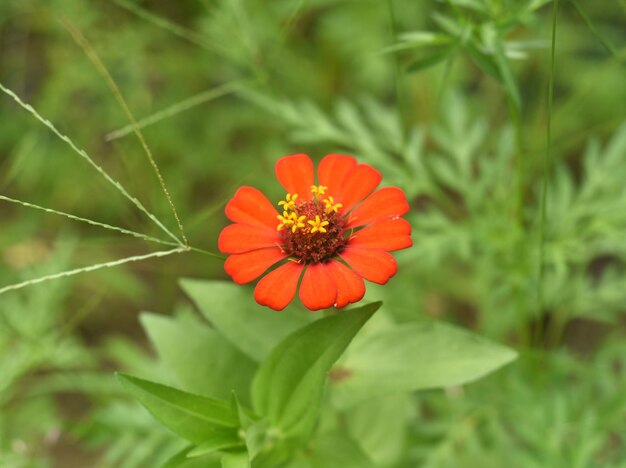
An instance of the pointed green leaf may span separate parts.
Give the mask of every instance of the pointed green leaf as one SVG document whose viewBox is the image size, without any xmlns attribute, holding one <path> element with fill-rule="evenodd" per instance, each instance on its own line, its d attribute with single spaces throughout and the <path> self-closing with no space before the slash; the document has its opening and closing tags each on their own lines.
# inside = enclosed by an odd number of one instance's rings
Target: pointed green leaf
<svg viewBox="0 0 626 468">
<path fill-rule="evenodd" d="M 406 50 L 417 49 L 446 45 L 456 40 L 448 35 L 435 33 L 427 31 L 415 31 L 402 34 L 400 37 L 401 42 L 385 48 L 380 52 L 384 54 L 389 53 L 393 53 Z"/>
<path fill-rule="evenodd" d="M 505 54 L 501 38 L 497 37 L 494 41 L 495 55 L 495 59 L 507 93 L 518 110 L 521 108 L 521 98 L 517 83 L 509 61 Z"/>
<path fill-rule="evenodd" d="M 453 4 L 466 8 L 474 10 L 481 13 L 488 14 L 488 10 L 486 7 L 485 3 L 477 0 L 448 0 Z"/>
<path fill-rule="evenodd" d="M 193 446 L 188 446 L 176 453 L 171 457 L 163 464 L 162 468 L 176 468 L 182 465 L 187 459 L 187 455 L 193 448 Z"/>
<path fill-rule="evenodd" d="M 454 37 L 461 37 L 463 33 L 463 25 L 458 22 L 457 20 L 445 15 L 435 12 L 432 16 L 433 20 L 445 31 L 450 35 Z"/>
<path fill-rule="evenodd" d="M 342 378 L 334 381 L 332 389 L 334 402 L 340 407 L 345 408 L 369 398 L 399 391 L 410 391 L 422 389 L 455 386 L 476 380 L 515 359 L 516 352 L 504 346 L 491 342 L 472 333 L 447 325 L 433 321 L 415 322 L 393 327 L 370 336 L 351 347 L 340 367 Z"/>
<path fill-rule="evenodd" d="M 465 44 L 465 49 L 474 63 L 485 73 L 504 85 L 504 80 L 500 72 L 498 65 L 492 56 L 485 53 L 475 44 L 471 42 Z"/>
<path fill-rule="evenodd" d="M 292 332 L 310 322 L 314 317 L 304 316 L 288 310 L 276 312 L 256 304 L 249 290 L 233 283 L 222 281 L 208 281 L 185 279 L 181 281 L 182 289 L 190 296 L 207 319 L 214 325 L 216 329 L 236 347 L 257 362 L 262 360 L 269 354 L 273 347 Z"/>
<path fill-rule="evenodd" d="M 418 72 L 431 67 L 440 63 L 444 61 L 449 58 L 452 53 L 456 48 L 455 46 L 452 46 L 441 49 L 435 51 L 418 59 L 410 64 L 407 68 L 407 72 L 412 73 Z"/>
<path fill-rule="evenodd" d="M 160 358 L 176 378 L 177 383 L 185 390 L 214 398 L 227 399 L 231 396 L 233 390 L 244 397 L 244 401 L 248 401 L 248 391 L 256 365 L 253 361 L 207 325 L 178 320 L 153 314 L 142 314 L 141 323 L 148 334 L 158 353 Z"/>
<path fill-rule="evenodd" d="M 529 0 L 526 6 L 526 11 L 531 12 L 538 9 L 551 2 L 553 0 Z"/>
<path fill-rule="evenodd" d="M 604 47 L 613 57 L 615 59 L 619 61 L 624 61 L 624 57 L 620 55 L 619 51 L 613 44 L 601 31 L 592 21 L 590 17 L 578 0 L 571 0 L 571 2 L 575 8 L 578 13 L 585 22 L 588 28 L 596 37 Z M 547 2 L 551 0 L 544 0 Z"/>
<path fill-rule="evenodd" d="M 193 448 L 193 446 L 188 446 L 174 455 L 161 466 L 161 468 L 221 468 L 220 458 L 212 454 L 204 457 L 188 458 L 187 455 Z"/>
<path fill-rule="evenodd" d="M 483 71 L 496 79 L 504 86 L 509 97 L 518 110 L 521 106 L 521 98 L 516 80 L 509 61 L 504 51 L 503 40 L 501 36 L 492 24 L 483 24 L 480 29 L 481 40 L 474 38 L 466 44 L 466 49 L 473 60 Z"/>
<path fill-rule="evenodd" d="M 128 391 L 146 407 L 154 417 L 171 430 L 182 437 L 197 444 L 201 444 L 219 435 L 236 434 L 237 430 L 237 419 L 232 410 L 230 402 L 205 397 L 181 391 L 177 389 L 153 382 L 122 374 L 118 374 L 118 378 Z"/>
<path fill-rule="evenodd" d="M 380 301 L 355 309 L 341 312 L 336 315 L 320 319 L 306 326 L 292 334 L 279 344 L 262 364 L 253 382 L 252 393 L 253 405 L 258 413 L 268 418 L 271 424 L 287 436 L 294 437 L 306 436 L 313 428 L 317 415 L 328 371 L 363 325 L 381 305 Z"/>
<path fill-rule="evenodd" d="M 233 391 L 231 395 L 231 406 L 235 415 L 236 415 L 239 428 L 246 429 L 255 423 L 259 419 L 253 413 L 252 411 L 242 405 L 235 391 Z"/>
<path fill-rule="evenodd" d="M 223 456 L 221 460 L 222 468 L 249 468 L 250 464 L 249 457 L 247 452 L 237 452 L 235 453 L 230 453 Z"/>
<path fill-rule="evenodd" d="M 230 433 L 231 434 L 217 434 L 213 437 L 205 442 L 197 446 L 187 454 L 187 458 L 193 458 L 205 455 L 226 449 L 230 449 L 238 447 L 242 447 L 244 443 L 238 435 Z"/>
</svg>

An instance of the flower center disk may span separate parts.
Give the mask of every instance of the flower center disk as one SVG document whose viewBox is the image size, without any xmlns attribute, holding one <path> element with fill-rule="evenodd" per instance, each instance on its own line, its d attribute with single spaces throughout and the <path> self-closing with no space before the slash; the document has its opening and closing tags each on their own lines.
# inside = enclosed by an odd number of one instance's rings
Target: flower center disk
<svg viewBox="0 0 626 468">
<path fill-rule="evenodd" d="M 312 186 L 311 189 L 314 195 L 314 199 L 310 201 L 297 202 L 298 194 L 287 194 L 286 200 L 278 203 L 283 207 L 283 214 L 278 216 L 280 223 L 277 228 L 281 233 L 281 247 L 288 255 L 305 264 L 311 264 L 323 262 L 335 256 L 346 243 L 345 230 L 345 220 L 338 214 L 338 210 L 342 205 L 329 196 L 322 200 L 323 195 L 326 188 L 322 186 Z"/>
</svg>

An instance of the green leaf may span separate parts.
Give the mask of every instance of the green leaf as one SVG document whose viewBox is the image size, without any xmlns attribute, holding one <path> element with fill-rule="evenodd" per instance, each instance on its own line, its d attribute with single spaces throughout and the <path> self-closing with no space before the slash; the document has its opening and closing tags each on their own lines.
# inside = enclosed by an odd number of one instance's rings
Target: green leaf
<svg viewBox="0 0 626 468">
<path fill-rule="evenodd" d="M 249 468 L 250 464 L 249 457 L 247 452 L 239 452 L 235 453 L 231 453 L 227 454 L 222 457 L 221 462 L 222 468 Z"/>
<path fill-rule="evenodd" d="M 246 447 L 249 458 L 254 459 L 258 453 L 262 451 L 266 443 L 267 437 L 268 422 L 265 420 L 259 420 L 258 416 L 254 415 L 251 410 L 242 406 L 235 392 L 232 393 L 231 403 L 234 413 L 237 415 L 239 426 L 243 432 Z"/>
<path fill-rule="evenodd" d="M 531 12 L 535 10 L 539 9 L 552 1 L 553 0 L 529 0 L 527 5 L 526 6 L 526 11 Z"/>
<path fill-rule="evenodd" d="M 493 371 L 514 359 L 517 355 L 515 351 L 501 345 L 493 343 L 474 334 L 448 325 L 430 321 L 399 325 L 372 335 L 351 347 L 337 372 L 344 377 L 334 380 L 332 389 L 334 403 L 341 408 L 345 408 L 373 397 L 401 391 L 405 391 L 454 386 L 473 381 Z"/>
<path fill-rule="evenodd" d="M 428 47 L 440 46 L 448 44 L 455 40 L 448 35 L 435 33 L 427 31 L 415 31 L 402 34 L 399 38 L 401 42 L 388 47 L 382 50 L 382 53 L 393 53 L 406 50 L 417 49 Z"/>
<path fill-rule="evenodd" d="M 281 435 L 270 429 L 266 419 L 257 423 L 246 430 L 246 444 L 249 455 L 255 468 L 273 468 L 278 466 L 282 467 L 285 462 L 293 457 L 293 449 L 288 440 L 279 438 Z"/>
<path fill-rule="evenodd" d="M 480 31 L 481 40 L 474 38 L 465 45 L 467 51 L 475 63 L 485 72 L 500 82 L 504 87 L 509 97 L 518 110 L 521 106 L 521 98 L 516 80 L 509 61 L 506 56 L 503 44 L 503 40 L 501 36 L 493 25 L 489 23 L 481 26 Z"/>
<path fill-rule="evenodd" d="M 455 5 L 477 11 L 484 14 L 488 14 L 488 10 L 485 5 L 481 1 L 477 0 L 449 0 L 449 2 Z"/>
<path fill-rule="evenodd" d="M 318 320 L 293 333 L 277 346 L 262 364 L 253 382 L 252 393 L 253 404 L 258 413 L 267 417 L 273 426 L 289 437 L 306 437 L 314 426 L 328 371 L 363 325 L 382 304 L 378 302 L 367 305 Z"/>
<path fill-rule="evenodd" d="M 176 468 L 182 465 L 187 459 L 187 455 L 193 448 L 192 446 L 188 446 L 176 453 L 163 464 L 162 468 Z"/>
<path fill-rule="evenodd" d="M 495 59 L 506 90 L 513 103 L 514 103 L 517 109 L 521 109 L 521 98 L 517 83 L 509 61 L 506 56 L 502 43 L 502 39 L 498 36 L 494 38 Z"/>
<path fill-rule="evenodd" d="M 437 50 L 411 63 L 407 68 L 407 72 L 412 73 L 418 72 L 431 67 L 440 63 L 446 60 L 456 48 L 456 46 L 452 46 Z"/>
<path fill-rule="evenodd" d="M 118 378 L 129 392 L 142 403 L 154 417 L 171 430 L 182 437 L 197 444 L 201 444 L 220 435 L 237 434 L 237 417 L 233 413 L 230 402 L 210 398 L 188 393 L 157 383 L 118 373 Z"/>
<path fill-rule="evenodd" d="M 258 418 L 252 411 L 242 405 L 238 397 L 236 392 L 233 391 L 231 395 L 231 405 L 233 412 L 236 416 L 239 428 L 246 429 L 252 425 L 257 422 Z"/>
<path fill-rule="evenodd" d="M 479 46 L 478 46 L 472 42 L 468 42 L 464 47 L 472 60 L 482 71 L 504 85 L 504 80 L 500 72 L 498 65 L 492 56 L 482 51 Z"/>
<path fill-rule="evenodd" d="M 248 391 L 256 366 L 254 362 L 211 328 L 204 324 L 178 320 L 153 314 L 142 314 L 141 322 L 163 362 L 176 378 L 176 382 L 185 390 L 207 396 L 222 399 L 228 399 L 234 390 L 248 402 Z"/>
<path fill-rule="evenodd" d="M 193 446 L 188 446 L 174 455 L 161 466 L 161 468 L 221 468 L 220 459 L 215 457 L 214 453 L 204 457 L 188 458 L 188 454 L 193 450 Z"/>
<path fill-rule="evenodd" d="M 463 25 L 459 24 L 456 19 L 451 18 L 448 16 L 435 12 L 432 16 L 433 20 L 445 31 L 450 35 L 454 37 L 462 37 L 464 29 Z"/>
<path fill-rule="evenodd" d="M 214 437 L 197 446 L 187 454 L 188 459 L 201 456 L 218 451 L 226 449 L 230 449 L 243 446 L 245 444 L 237 434 L 216 434 Z"/>
<path fill-rule="evenodd" d="M 230 282 L 220 281 L 206 281 L 186 279 L 181 281 L 182 288 L 194 301 L 200 310 L 222 335 L 228 339 L 232 344 L 255 361 L 259 362 L 267 356 L 275 345 L 295 330 L 310 322 L 314 317 L 301 315 L 288 310 L 276 312 L 256 304 L 248 289 Z"/>
</svg>

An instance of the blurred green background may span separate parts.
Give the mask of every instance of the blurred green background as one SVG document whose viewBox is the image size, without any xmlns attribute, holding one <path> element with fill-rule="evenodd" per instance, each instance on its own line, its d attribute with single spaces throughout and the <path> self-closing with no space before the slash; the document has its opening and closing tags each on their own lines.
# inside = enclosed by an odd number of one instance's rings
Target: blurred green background
<svg viewBox="0 0 626 468">
<path fill-rule="evenodd" d="M 399 321 L 419 315 L 455 322 L 522 350 L 520 361 L 468 388 L 420 394 L 413 403 L 401 466 L 493 466 L 554 467 L 623 466 L 626 458 L 626 320 L 626 91 L 625 78 L 626 1 L 560 1 L 557 20 L 552 118 L 548 110 L 553 2 L 538 0 L 459 0 L 418 2 L 410 0 L 194 0 L 176 1 L 3 0 L 0 4 L 0 83 L 31 104 L 134 195 L 174 233 L 177 226 L 158 181 L 135 135 L 123 130 L 130 123 L 106 82 L 70 31 L 78 30 L 85 36 L 116 82 L 142 130 L 160 168 L 192 246 L 215 252 L 218 233 L 225 224 L 222 207 L 240 184 L 255 185 L 276 201 L 283 195 L 273 176 L 274 161 L 285 154 L 304 152 L 317 159 L 330 152 L 351 154 L 383 171 L 384 183 L 402 187 L 411 201 L 414 247 L 399 254 L 400 272 L 386 287 L 369 287 L 366 299 L 383 299 Z M 0 295 L 0 466 L 153 466 L 144 440 L 161 441 L 150 420 L 133 406 L 134 424 L 121 424 L 126 397 L 110 376 L 112 370 L 155 365 L 136 317 L 140 311 L 191 313 L 191 306 L 176 284 L 180 277 L 224 278 L 221 260 L 198 252 L 189 252 L 84 274 Z M 72 150 L 4 93 L 0 98 L 0 195 L 161 238 L 159 230 Z M 165 247 L 0 199 L 0 287 L 60 271 L 146 254 Z M 547 186 L 544 223 L 542 217 L 544 176 Z M 547 152 L 547 124 L 552 128 L 551 149 Z"/>
</svg>

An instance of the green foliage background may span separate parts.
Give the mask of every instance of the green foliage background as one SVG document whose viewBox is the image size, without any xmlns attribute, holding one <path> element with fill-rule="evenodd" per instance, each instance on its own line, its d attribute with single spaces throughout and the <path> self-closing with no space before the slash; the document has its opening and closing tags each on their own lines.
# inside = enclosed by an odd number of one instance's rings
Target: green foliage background
<svg viewBox="0 0 626 468">
<path fill-rule="evenodd" d="M 539 0 L 359 1 L 327 0 L 206 0 L 164 1 L 5 0 L 0 3 L 0 82 L 33 106 L 134 194 L 174 232 L 177 226 L 157 180 L 134 135 L 118 136 L 129 123 L 106 83 L 67 29 L 80 29 L 111 73 L 137 120 L 152 118 L 143 129 L 193 246 L 215 252 L 218 233 L 226 222 L 221 207 L 241 183 L 258 186 L 273 200 L 283 195 L 273 176 L 273 163 L 282 155 L 304 151 L 317 159 L 329 152 L 350 153 L 382 170 L 386 183 L 403 187 L 411 201 L 414 247 L 397 255 L 401 272 L 385 287 L 368 286 L 367 301 L 383 300 L 387 316 L 402 324 L 425 318 L 454 322 L 521 351 L 518 362 L 469 386 L 423 392 L 406 401 L 390 401 L 385 411 L 403 423 L 385 428 L 403 455 L 397 466 L 498 466 L 515 462 L 524 467 L 622 466 L 626 455 L 625 305 L 626 301 L 626 88 L 624 81 L 626 2 L 560 1 L 556 22 L 553 114 L 548 113 L 553 2 Z M 193 321 L 193 306 L 177 285 L 180 277 L 223 279 L 222 261 L 196 251 L 46 283 L 0 296 L 0 466 L 84 466 L 150 466 L 180 448 L 177 440 L 134 403 L 111 375 L 114 369 L 164 381 L 163 363 L 154 359 L 137 317 L 142 309 Z M 53 134 L 5 95 L 0 100 L 0 195 L 158 237 L 160 231 Z M 0 204 L 0 287 L 40 276 L 154 251 L 158 245 L 2 200 Z"/>
</svg>

